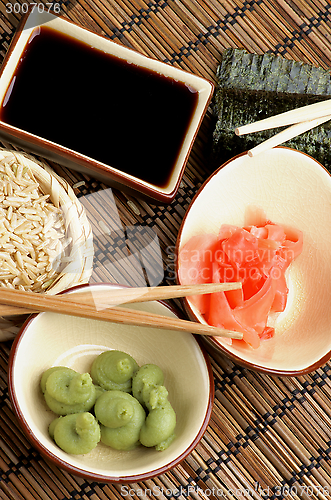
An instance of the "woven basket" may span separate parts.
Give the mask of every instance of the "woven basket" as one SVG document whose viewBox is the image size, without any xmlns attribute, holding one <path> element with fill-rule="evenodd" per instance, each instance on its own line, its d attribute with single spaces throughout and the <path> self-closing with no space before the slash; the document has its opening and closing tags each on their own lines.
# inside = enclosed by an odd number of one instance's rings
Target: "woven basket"
<svg viewBox="0 0 331 500">
<path fill-rule="evenodd" d="M 66 229 L 66 237 L 70 237 L 70 243 L 66 251 L 66 258 L 67 264 L 62 268 L 54 281 L 44 293 L 55 294 L 76 285 L 88 283 L 93 269 L 93 260 L 94 252 L 92 231 L 84 209 L 67 182 L 53 171 L 48 165 L 25 153 L 0 148 L 0 161 L 5 158 L 9 161 L 13 159 L 24 167 L 28 167 L 39 184 L 41 191 L 45 194 L 50 194 L 49 200 L 57 207 L 63 211 Z M 0 341 L 9 340 L 15 336 L 24 319 L 22 316 L 18 317 L 10 316 L 12 317 L 0 317 Z"/>
</svg>

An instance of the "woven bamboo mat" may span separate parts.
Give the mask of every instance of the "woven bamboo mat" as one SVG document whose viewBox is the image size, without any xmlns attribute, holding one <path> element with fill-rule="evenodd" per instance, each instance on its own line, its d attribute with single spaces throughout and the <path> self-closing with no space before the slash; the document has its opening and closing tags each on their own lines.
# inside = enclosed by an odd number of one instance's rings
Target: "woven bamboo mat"
<svg viewBox="0 0 331 500">
<path fill-rule="evenodd" d="M 293 378 L 271 377 L 246 370 L 225 359 L 211 356 L 216 388 L 215 403 L 209 427 L 201 442 L 182 464 L 171 471 L 149 481 L 125 486 L 99 484 L 72 476 L 48 463 L 32 448 L 19 427 L 12 410 L 7 388 L 7 364 L 11 342 L 0 344 L 0 500 L 40 500 L 138 498 L 185 499 L 248 498 L 257 499 L 300 498 L 327 499 L 331 494 L 331 399 L 330 362 L 310 375 Z M 213 80 L 224 49 L 228 47 L 244 48 L 251 52 L 268 52 L 328 68 L 331 63 L 331 3 L 324 0 L 244 0 L 74 0 L 60 3 L 63 15 L 80 24 L 143 53 Z M 57 172 L 68 180 L 86 208 L 94 228 L 96 260 L 92 281 L 112 281 L 134 285 L 146 280 L 151 284 L 172 283 L 174 265 L 173 254 L 176 237 L 182 218 L 195 192 L 210 173 L 206 151 L 211 132 L 211 117 L 208 111 L 194 146 L 177 196 L 170 206 L 156 206 L 108 188 L 95 180 L 50 163 Z M 24 3 L 0 1 L 0 57 L 3 58 L 21 14 Z M 59 95 L 50 87 L 51 98 L 70 98 L 71 89 L 63 89 Z M 148 248 L 148 255 L 141 265 L 144 249 Z M 162 258 L 163 269 L 158 265 Z"/>
</svg>

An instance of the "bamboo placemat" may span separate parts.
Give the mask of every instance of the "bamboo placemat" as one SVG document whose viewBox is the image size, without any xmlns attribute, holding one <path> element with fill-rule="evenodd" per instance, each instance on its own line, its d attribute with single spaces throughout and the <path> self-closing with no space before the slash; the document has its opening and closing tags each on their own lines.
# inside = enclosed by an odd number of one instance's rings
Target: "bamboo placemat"
<svg viewBox="0 0 331 500">
<path fill-rule="evenodd" d="M 146 482 L 124 486 L 99 484 L 72 476 L 47 463 L 30 445 L 17 423 L 9 400 L 7 386 L 7 365 L 11 342 L 0 343 L 0 500 L 76 499 L 150 498 L 255 499 L 301 498 L 326 499 L 331 495 L 331 400 L 330 363 L 307 376 L 278 378 L 252 372 L 235 365 L 225 359 L 211 356 L 216 388 L 215 403 L 209 427 L 201 442 L 183 463 L 167 473 Z M 150 0 L 81 0 L 60 3 L 63 15 L 78 23 L 143 53 L 213 80 L 224 49 L 234 46 L 258 53 L 268 52 L 329 69 L 331 62 L 331 4 L 323 0 L 308 1 L 292 0 Z M 112 281 L 135 285 L 147 280 L 150 284 L 171 283 L 174 278 L 174 245 L 182 218 L 195 192 L 212 171 L 206 157 L 212 126 L 212 118 L 209 110 L 202 125 L 193 149 L 177 196 L 170 206 L 157 206 L 117 191 L 112 191 L 98 181 L 50 163 L 52 167 L 70 183 L 86 208 L 94 228 L 96 260 L 92 281 Z M 25 3 L 0 0 L 0 58 L 4 56 Z M 50 89 L 50 98 L 68 98 L 73 89 Z M 160 269 L 160 255 L 164 269 Z M 148 256 L 142 253 L 148 247 Z"/>
</svg>

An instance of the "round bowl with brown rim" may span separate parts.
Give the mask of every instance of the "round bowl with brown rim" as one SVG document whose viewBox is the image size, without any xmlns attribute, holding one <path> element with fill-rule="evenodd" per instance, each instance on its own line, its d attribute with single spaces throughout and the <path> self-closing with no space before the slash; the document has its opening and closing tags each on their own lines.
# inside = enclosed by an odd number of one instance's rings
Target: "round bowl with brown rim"
<svg viewBox="0 0 331 500">
<path fill-rule="evenodd" d="M 276 375 L 298 375 L 315 370 L 331 357 L 331 180 L 329 172 L 310 156 L 296 150 L 284 147 L 278 147 L 250 158 L 246 152 L 230 160 L 213 173 L 199 190 L 186 213 L 179 232 L 177 243 L 177 279 L 180 283 L 181 263 L 180 253 L 186 243 L 194 236 L 204 234 L 218 234 L 221 224 L 227 224 L 243 227 L 247 225 L 251 216 L 262 214 L 272 222 L 298 229 L 303 233 L 303 246 L 301 254 L 291 263 L 286 275 L 288 294 L 285 310 L 273 318 L 274 333 L 273 337 L 262 341 L 259 347 L 255 349 L 240 341 L 234 341 L 231 346 L 222 338 L 204 337 L 204 343 L 214 354 L 228 357 L 238 364 L 254 370 Z M 190 318 L 199 322 L 207 322 L 189 298 L 184 298 L 183 303 Z"/>
<path fill-rule="evenodd" d="M 147 327 L 131 326 L 46 312 L 33 315 L 23 326 L 15 340 L 11 351 L 9 363 L 9 391 L 14 410 L 23 429 L 35 448 L 48 460 L 57 466 L 71 473 L 94 481 L 114 483 L 128 483 L 145 480 L 168 471 L 182 461 L 196 446 L 202 437 L 209 423 L 214 397 L 213 377 L 209 359 L 204 349 L 192 334 Z M 57 416 L 47 408 L 40 387 L 40 379 L 43 372 L 51 366 L 67 366 L 81 373 L 88 372 L 95 357 L 103 351 L 114 349 L 121 350 L 131 355 L 140 366 L 146 363 L 156 364 L 164 371 L 164 384 L 169 393 L 169 400 L 175 410 L 177 419 L 175 432 L 176 436 L 168 448 L 162 451 L 140 445 L 131 451 L 117 451 L 101 443 L 92 451 L 84 455 L 70 455 L 61 450 L 49 436 L 48 425 Z M 155 301 L 126 306 L 172 317 L 178 315 L 166 303 Z M 98 284 L 88 287 L 102 287 L 106 290 L 115 286 L 107 284 Z M 70 291 L 75 294 L 87 288 L 83 286 Z"/>
</svg>

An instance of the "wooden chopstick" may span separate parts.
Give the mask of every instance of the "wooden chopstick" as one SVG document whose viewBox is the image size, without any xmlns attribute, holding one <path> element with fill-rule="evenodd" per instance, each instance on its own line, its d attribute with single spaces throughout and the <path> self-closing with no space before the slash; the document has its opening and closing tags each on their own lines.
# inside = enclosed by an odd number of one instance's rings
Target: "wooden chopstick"
<svg viewBox="0 0 331 500">
<path fill-rule="evenodd" d="M 235 131 L 236 135 L 243 135 L 273 128 L 291 125 L 302 122 L 306 122 L 331 115 L 331 99 L 305 106 L 288 111 L 245 125 L 236 128 Z"/>
<path fill-rule="evenodd" d="M 115 306 L 108 309 L 98 310 L 90 305 L 64 300 L 62 295 L 53 296 L 40 294 L 18 290 L 6 289 L 0 289 L 0 303 L 4 304 L 21 306 L 32 311 L 51 312 L 116 323 L 129 325 L 149 327 L 186 332 L 202 335 L 216 336 L 237 339 L 242 339 L 243 335 L 239 332 L 223 329 L 186 320 L 164 316 L 144 311 Z M 80 300 L 78 296 L 76 300 Z"/>
<path fill-rule="evenodd" d="M 298 123 L 289 127 L 256 146 L 247 152 L 248 156 L 252 157 L 267 150 L 277 146 L 307 131 L 318 126 L 327 121 L 331 120 L 331 114 L 326 116 Z"/>
<path fill-rule="evenodd" d="M 104 309 L 112 306 L 127 303 L 143 302 L 157 300 L 163 300 L 201 294 L 213 293 L 238 289 L 242 287 L 242 282 L 228 282 L 226 283 L 211 283 L 191 285 L 176 285 L 149 287 L 140 287 L 116 288 L 105 290 L 101 289 L 97 286 L 78 291 L 80 303 L 93 306 L 98 310 Z M 31 310 L 27 308 L 8 305 L 4 305 L 0 303 L 0 316 L 4 317 L 25 314 L 30 314 Z M 61 299 L 70 302 L 79 300 L 74 295 L 70 294 L 61 294 Z"/>
</svg>

